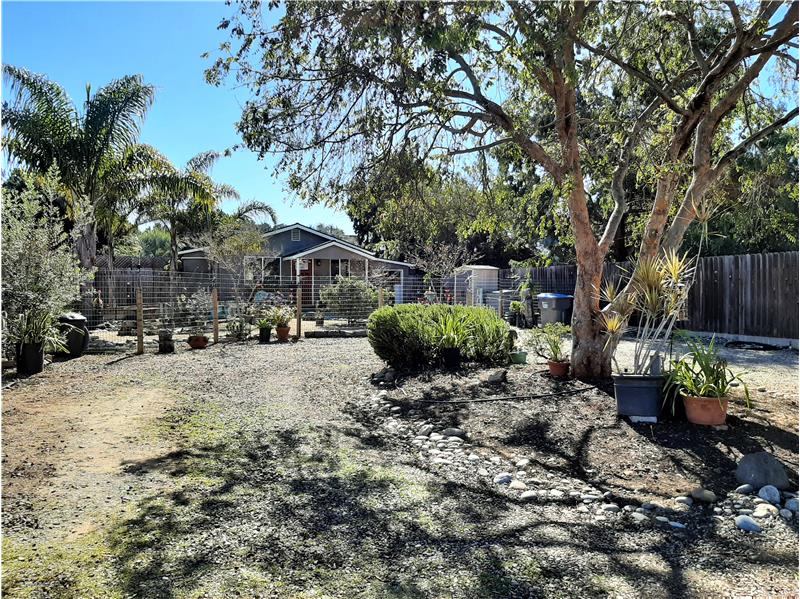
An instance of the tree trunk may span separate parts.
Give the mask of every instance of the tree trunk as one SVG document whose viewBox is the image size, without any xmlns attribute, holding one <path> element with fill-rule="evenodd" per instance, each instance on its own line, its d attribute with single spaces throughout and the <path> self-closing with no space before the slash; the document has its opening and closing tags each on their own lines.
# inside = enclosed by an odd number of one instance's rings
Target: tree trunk
<svg viewBox="0 0 800 599">
<path fill-rule="evenodd" d="M 97 231 L 94 221 L 82 224 L 80 233 L 77 239 L 75 248 L 82 268 L 94 268 L 96 261 L 97 239 Z"/>
<path fill-rule="evenodd" d="M 605 351 L 606 339 L 600 318 L 599 293 L 603 272 L 603 257 L 598 255 L 589 260 L 579 260 L 574 297 L 572 320 L 572 346 L 571 361 L 574 377 L 583 380 L 590 380 L 609 377 L 611 373 L 611 364 L 610 353 Z"/>
<path fill-rule="evenodd" d="M 175 223 L 171 221 L 170 226 L 170 251 L 171 249 L 170 268 L 171 272 L 173 273 L 177 272 L 178 252 L 178 244 L 177 235 L 175 229 Z"/>
</svg>

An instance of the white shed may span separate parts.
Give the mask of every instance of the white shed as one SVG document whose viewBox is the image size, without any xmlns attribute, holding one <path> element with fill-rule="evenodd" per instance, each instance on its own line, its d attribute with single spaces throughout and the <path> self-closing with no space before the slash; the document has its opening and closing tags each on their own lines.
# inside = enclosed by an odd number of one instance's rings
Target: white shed
<svg viewBox="0 0 800 599">
<path fill-rule="evenodd" d="M 483 299 L 486 294 L 499 290 L 499 277 L 500 269 L 496 267 L 484 265 L 463 265 L 457 269 L 457 273 L 468 273 L 468 286 L 473 304 L 480 304 L 484 303 Z"/>
</svg>

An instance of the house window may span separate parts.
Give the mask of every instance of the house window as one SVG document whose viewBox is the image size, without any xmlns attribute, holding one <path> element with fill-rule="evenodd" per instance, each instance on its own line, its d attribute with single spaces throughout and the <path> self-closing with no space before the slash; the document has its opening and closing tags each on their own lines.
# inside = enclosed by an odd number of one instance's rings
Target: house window
<svg viewBox="0 0 800 599">
<path fill-rule="evenodd" d="M 291 241 L 300 241 L 300 230 L 298 229 L 293 229 L 291 232 Z"/>
<path fill-rule="evenodd" d="M 349 259 L 331 259 L 330 264 L 330 277 L 333 278 L 339 275 L 346 277 L 350 277 L 350 266 Z"/>
</svg>

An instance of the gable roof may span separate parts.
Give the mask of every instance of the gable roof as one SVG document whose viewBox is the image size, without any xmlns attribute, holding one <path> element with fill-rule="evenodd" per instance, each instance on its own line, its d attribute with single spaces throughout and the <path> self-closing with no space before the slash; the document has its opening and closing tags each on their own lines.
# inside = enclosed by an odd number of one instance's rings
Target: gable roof
<svg viewBox="0 0 800 599">
<path fill-rule="evenodd" d="M 264 238 L 296 228 L 309 233 L 313 234 L 330 241 L 335 241 L 346 245 L 368 254 L 374 257 L 374 253 L 364 249 L 357 245 L 322 232 L 310 227 L 305 226 L 299 223 L 294 223 L 294 224 L 282 226 L 263 234 Z"/>
<path fill-rule="evenodd" d="M 389 260 L 377 257 L 372 253 L 337 239 L 326 242 L 311 247 L 292 255 L 282 257 L 283 260 L 290 260 L 303 258 L 305 256 L 330 247 L 337 247 L 362 256 L 370 260 L 411 267 L 413 268 L 413 264 L 397 261 Z"/>
</svg>

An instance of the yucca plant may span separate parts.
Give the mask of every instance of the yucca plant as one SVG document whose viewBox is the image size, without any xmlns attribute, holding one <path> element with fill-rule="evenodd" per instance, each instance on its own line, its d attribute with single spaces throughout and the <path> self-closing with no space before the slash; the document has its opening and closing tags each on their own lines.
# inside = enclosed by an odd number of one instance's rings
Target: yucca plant
<svg viewBox="0 0 800 599">
<path fill-rule="evenodd" d="M 625 331 L 627 322 L 634 311 L 639 313 L 634 352 L 633 374 L 660 374 L 660 360 L 677 319 L 687 300 L 694 272 L 694 260 L 671 249 L 658 257 L 641 260 L 631 279 L 628 292 L 616 292 L 616 287 L 605 286 L 602 294 L 610 298 L 611 307 L 602 317 L 608 339 L 605 346 L 613 353 L 620 338 Z"/>
<path fill-rule="evenodd" d="M 434 337 L 438 339 L 438 347 L 441 349 L 460 349 L 466 347 L 472 336 L 470 329 L 470 324 L 464 314 L 448 313 L 433 323 L 433 331 Z"/>
</svg>

